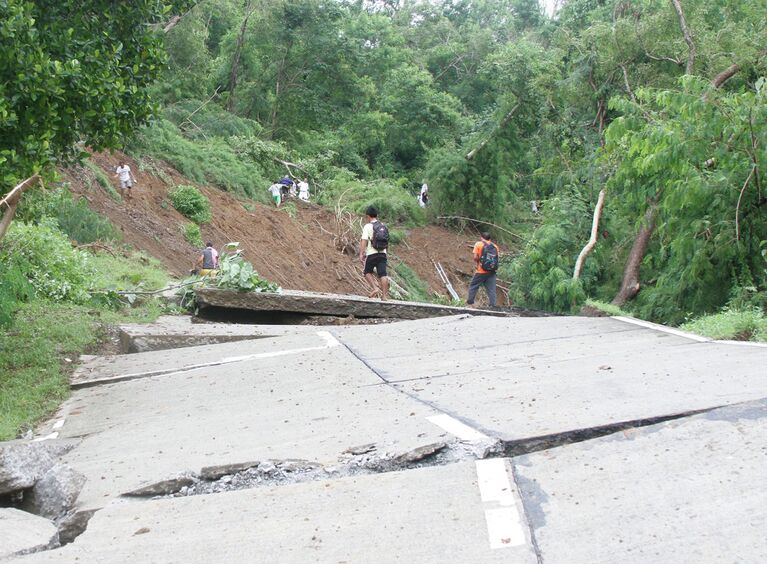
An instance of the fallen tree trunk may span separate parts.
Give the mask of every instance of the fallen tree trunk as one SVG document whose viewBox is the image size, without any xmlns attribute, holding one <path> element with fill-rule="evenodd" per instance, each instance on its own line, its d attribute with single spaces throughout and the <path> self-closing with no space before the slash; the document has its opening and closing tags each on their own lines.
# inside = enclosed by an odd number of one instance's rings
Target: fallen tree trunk
<svg viewBox="0 0 767 564">
<path fill-rule="evenodd" d="M 3 239 L 13 219 L 19 202 L 24 192 L 29 188 L 37 184 L 40 180 L 39 175 L 34 175 L 28 178 L 13 188 L 0 202 L 0 209 L 5 208 L 0 223 L 0 241 Z"/>
<path fill-rule="evenodd" d="M 619 291 L 611 303 L 620 307 L 637 295 L 641 287 L 640 280 L 640 267 L 650 242 L 654 229 L 658 211 L 658 197 L 656 196 L 651 202 L 645 214 L 643 222 L 632 246 L 624 271 L 624 275 L 621 287 Z"/>
</svg>

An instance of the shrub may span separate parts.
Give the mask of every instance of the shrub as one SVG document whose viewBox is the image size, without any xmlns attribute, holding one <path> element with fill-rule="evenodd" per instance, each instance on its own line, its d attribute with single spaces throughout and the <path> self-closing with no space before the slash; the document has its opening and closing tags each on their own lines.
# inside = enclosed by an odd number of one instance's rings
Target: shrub
<svg viewBox="0 0 767 564">
<path fill-rule="evenodd" d="M 210 222 L 212 218 L 209 201 L 205 195 L 200 192 L 197 188 L 187 185 L 180 185 L 169 192 L 168 195 L 175 209 L 188 218 L 198 224 Z"/>
<path fill-rule="evenodd" d="M 220 138 L 193 141 L 186 138 L 172 122 L 162 119 L 143 130 L 132 139 L 127 151 L 137 159 L 145 155 L 167 161 L 187 178 L 202 184 L 209 184 L 237 195 L 250 197 L 265 203 L 269 200 L 266 189 L 271 183 L 264 179 L 269 176 L 258 164 L 250 159 L 242 158 L 230 145 L 228 141 Z"/>
<path fill-rule="evenodd" d="M 202 248 L 204 245 L 201 234 L 200 228 L 197 224 L 191 223 L 186 225 L 182 228 L 185 238 L 192 246 Z"/>
<path fill-rule="evenodd" d="M 90 298 L 88 281 L 92 279 L 92 271 L 86 253 L 73 249 L 67 237 L 58 228 L 53 219 L 45 218 L 37 225 L 20 222 L 14 222 L 3 241 L 0 250 L 0 268 L 4 270 L 12 270 L 25 276 L 37 296 L 60 302 L 84 303 Z"/>
<path fill-rule="evenodd" d="M 38 189 L 28 192 L 23 199 L 16 218 L 26 222 L 39 223 L 43 218 L 48 217 L 55 219 L 59 229 L 81 245 L 97 241 L 114 241 L 120 238 L 119 232 L 107 218 L 90 209 L 87 202 L 84 198 L 74 199 L 67 186 L 63 186 L 52 190 Z"/>
</svg>

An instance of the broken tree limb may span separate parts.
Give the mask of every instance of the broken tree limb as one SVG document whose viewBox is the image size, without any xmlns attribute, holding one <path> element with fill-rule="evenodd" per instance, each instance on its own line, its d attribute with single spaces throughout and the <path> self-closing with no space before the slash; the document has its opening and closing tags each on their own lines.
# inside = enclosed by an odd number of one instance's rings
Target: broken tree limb
<svg viewBox="0 0 767 564">
<path fill-rule="evenodd" d="M 741 201 L 745 191 L 751 181 L 752 178 L 757 169 L 758 168 L 754 165 L 751 170 L 740 192 L 737 203 L 735 215 L 736 241 L 740 241 L 740 227 L 739 222 Z"/>
<path fill-rule="evenodd" d="M 457 300 L 460 298 L 450 282 L 444 269 L 441 264 L 436 262 L 432 259 L 432 263 L 433 263 L 440 279 L 445 286 L 452 299 Z"/>
<path fill-rule="evenodd" d="M 518 102 L 504 117 L 489 135 L 474 149 L 469 152 L 465 157 L 465 159 L 471 161 L 476 155 L 476 154 L 486 146 L 492 138 L 496 131 L 501 129 L 509 122 L 520 106 L 522 102 Z"/>
<path fill-rule="evenodd" d="M 438 219 L 444 219 L 448 220 L 453 219 L 468 221 L 491 226 L 516 238 L 524 242 L 528 242 L 527 240 L 520 236 L 508 230 L 493 223 L 475 219 L 463 216 L 438 216 Z"/>
<path fill-rule="evenodd" d="M 735 75 L 740 69 L 740 65 L 734 63 L 726 69 L 720 73 L 712 80 L 711 84 L 713 88 L 717 89 L 721 87 L 724 83 Z"/>
<path fill-rule="evenodd" d="M 681 0 L 670 0 L 676 12 L 684 39 L 688 46 L 688 54 L 686 66 L 686 75 L 692 75 L 696 54 L 696 50 L 691 31 L 688 27 L 680 1 Z"/>
<path fill-rule="evenodd" d="M 3 210 L 2 220 L 0 220 L 0 241 L 4 237 L 13 219 L 19 202 L 25 190 L 37 184 L 40 180 L 39 175 L 35 174 L 14 187 L 0 202 L 0 210 Z"/>
<path fill-rule="evenodd" d="M 624 276 L 621 287 L 619 291 L 611 303 L 620 307 L 637 295 L 640 289 L 640 268 L 654 230 L 658 209 L 660 195 L 656 194 L 655 198 L 650 202 L 646 211 L 643 222 L 631 248 L 624 271 Z"/>
<path fill-rule="evenodd" d="M 595 207 L 592 225 L 591 235 L 589 240 L 580 253 L 577 259 L 573 275 L 573 279 L 575 280 L 579 279 L 584 262 L 587 257 L 591 252 L 596 244 L 598 235 L 598 227 L 604 205 L 605 196 L 606 192 L 603 188 L 599 193 L 598 200 Z"/>
</svg>

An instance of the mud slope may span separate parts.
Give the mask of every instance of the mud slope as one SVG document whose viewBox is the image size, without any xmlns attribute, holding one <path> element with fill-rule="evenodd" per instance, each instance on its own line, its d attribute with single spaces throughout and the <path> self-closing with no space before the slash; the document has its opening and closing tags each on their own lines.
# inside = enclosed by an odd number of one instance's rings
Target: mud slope
<svg viewBox="0 0 767 564">
<path fill-rule="evenodd" d="M 285 288 L 338 293 L 365 294 L 366 290 L 359 275 L 360 267 L 354 256 L 339 251 L 337 241 L 340 229 L 334 214 L 319 206 L 296 201 L 297 215 L 293 219 L 286 211 L 252 202 L 238 200 L 228 193 L 209 187 L 199 186 L 211 201 L 213 221 L 201 227 L 203 240 L 211 240 L 217 248 L 230 241 L 238 241 L 247 259 L 251 261 L 261 275 L 280 284 Z M 140 170 L 136 162 L 120 153 L 94 155 L 93 160 L 118 186 L 112 172 L 122 157 L 131 167 L 138 181 L 130 201 L 115 201 L 96 183 L 92 170 L 81 168 L 69 169 L 65 174 L 75 193 L 85 197 L 93 209 L 107 216 L 122 231 L 123 241 L 157 258 L 175 275 L 185 276 L 194 261 L 197 251 L 185 240 L 182 229 L 189 221 L 172 208 L 166 193 L 177 184 L 194 184 L 164 163 L 157 163 L 157 175 Z M 458 292 L 465 296 L 467 279 L 471 271 L 470 251 L 473 238 L 470 234 L 458 234 L 438 226 L 427 226 L 410 230 L 404 242 L 393 247 L 393 261 L 402 260 L 429 284 L 431 290 L 446 296 L 446 291 L 439 279 L 432 261 L 441 262 Z"/>
</svg>

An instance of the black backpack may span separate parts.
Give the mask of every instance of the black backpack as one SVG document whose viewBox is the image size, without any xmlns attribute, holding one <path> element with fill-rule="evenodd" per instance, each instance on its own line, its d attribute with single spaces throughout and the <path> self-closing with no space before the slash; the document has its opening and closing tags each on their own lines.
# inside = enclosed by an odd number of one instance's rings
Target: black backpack
<svg viewBox="0 0 767 564">
<path fill-rule="evenodd" d="M 373 248 L 379 251 L 382 251 L 387 249 L 389 241 L 389 232 L 387 227 L 379 221 L 373 222 L 373 237 L 371 243 Z"/>
<path fill-rule="evenodd" d="M 484 243 L 484 244 L 480 258 L 480 266 L 485 270 L 489 272 L 494 272 L 498 269 L 499 260 L 497 247 L 492 243 Z"/>
</svg>

